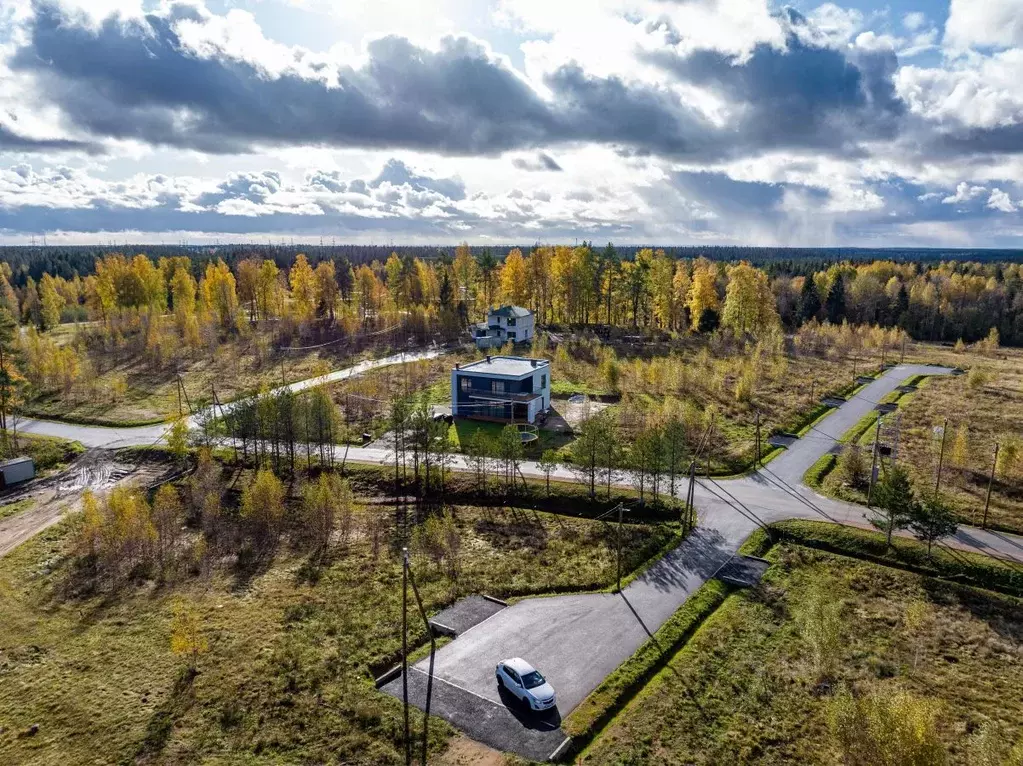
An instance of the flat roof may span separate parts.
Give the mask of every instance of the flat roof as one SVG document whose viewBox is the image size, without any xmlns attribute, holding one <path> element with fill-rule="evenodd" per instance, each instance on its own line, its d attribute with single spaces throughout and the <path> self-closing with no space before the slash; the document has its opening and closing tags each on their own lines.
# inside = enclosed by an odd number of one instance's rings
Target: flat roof
<svg viewBox="0 0 1023 766">
<path fill-rule="evenodd" d="M 549 360 L 510 356 L 492 356 L 460 367 L 457 371 L 470 373 L 520 377 L 534 372 L 539 368 L 549 366 Z"/>
</svg>

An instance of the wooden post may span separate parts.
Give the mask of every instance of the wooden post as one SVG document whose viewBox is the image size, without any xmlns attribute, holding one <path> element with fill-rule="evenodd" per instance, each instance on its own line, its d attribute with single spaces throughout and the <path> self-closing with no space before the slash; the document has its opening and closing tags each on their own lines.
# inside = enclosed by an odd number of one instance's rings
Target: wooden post
<svg viewBox="0 0 1023 766">
<path fill-rule="evenodd" d="M 695 513 L 695 489 L 696 459 L 691 462 L 689 474 L 690 474 L 689 488 L 687 496 L 685 530 L 688 531 L 692 526 Z"/>
<path fill-rule="evenodd" d="M 942 437 L 939 455 L 939 460 L 937 470 L 936 485 L 935 483 L 934 496 L 937 498 L 940 487 L 941 476 L 943 467 L 943 459 L 948 423 L 948 418 L 946 417 L 943 424 Z"/>
<path fill-rule="evenodd" d="M 881 413 L 878 412 L 876 424 L 876 431 L 872 454 L 872 465 L 870 477 L 870 481 L 868 486 L 867 507 L 871 508 L 872 494 L 876 481 L 877 468 L 879 448 L 879 443 L 881 419 Z"/>
<path fill-rule="evenodd" d="M 405 549 L 405 559 L 404 564 L 420 616 L 424 623 L 429 637 L 431 646 L 424 715 L 422 748 L 421 753 L 421 766 L 427 766 L 428 744 L 428 732 L 432 693 L 436 647 L 436 639 L 433 627 L 428 620 L 410 563 L 407 549 Z"/>
<path fill-rule="evenodd" d="M 987 529 L 988 515 L 992 490 L 993 482 L 995 475 L 999 450 L 999 444 L 995 443 L 992 465 L 989 477 L 989 482 L 987 490 L 982 523 L 982 528 Z"/>
<path fill-rule="evenodd" d="M 902 341 L 901 358 L 900 363 L 904 363 L 905 359 L 906 336 L 904 332 L 902 336 Z"/>
<path fill-rule="evenodd" d="M 756 449 L 755 466 L 761 466 L 761 431 L 760 412 L 757 410 L 756 417 Z"/>
<path fill-rule="evenodd" d="M 408 665 L 407 658 L 408 652 L 407 629 L 408 549 L 403 547 L 402 607 L 402 678 L 404 713 L 404 745 L 406 766 L 411 766 L 412 760 L 412 747 L 410 735 L 410 724 L 408 686 Z"/>
<path fill-rule="evenodd" d="M 619 503 L 618 507 L 618 511 L 617 544 L 617 592 L 621 594 L 621 546 L 622 524 L 622 520 L 624 505 L 625 504 Z"/>
</svg>

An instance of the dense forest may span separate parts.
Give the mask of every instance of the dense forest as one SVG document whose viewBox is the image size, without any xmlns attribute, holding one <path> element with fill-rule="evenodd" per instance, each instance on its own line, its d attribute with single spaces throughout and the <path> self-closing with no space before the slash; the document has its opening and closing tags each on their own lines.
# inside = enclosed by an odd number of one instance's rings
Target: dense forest
<svg viewBox="0 0 1023 766">
<path fill-rule="evenodd" d="M 288 269 L 301 252 L 314 264 L 323 260 L 345 260 L 355 265 L 385 260 L 393 252 L 399 256 L 433 260 L 454 259 L 457 246 L 401 245 L 365 245 L 341 244 L 300 246 L 268 243 L 249 245 L 232 244 L 213 246 L 163 245 L 108 247 L 102 246 L 0 247 L 0 261 L 11 266 L 11 282 L 22 287 L 29 276 L 38 282 L 44 272 L 69 279 L 75 274 L 85 277 L 93 272 L 96 259 L 114 251 L 145 252 L 153 258 L 187 256 L 195 262 L 195 273 L 201 273 L 206 263 L 222 259 L 233 268 L 238 261 L 248 258 L 272 259 L 279 268 Z M 902 263 L 976 262 L 981 263 L 1023 263 L 1023 250 L 899 248 L 805 248 L 726 246 L 653 246 L 629 245 L 614 247 L 619 258 L 629 260 L 645 249 L 659 251 L 673 259 L 693 259 L 701 256 L 716 261 L 732 262 L 747 261 L 768 271 L 771 276 L 808 274 L 838 262 L 847 261 L 860 263 L 881 260 Z M 543 245 L 535 243 L 528 245 L 477 246 L 462 245 L 478 260 L 488 254 L 500 259 L 514 248 L 528 253 Z"/>
<path fill-rule="evenodd" d="M 852 325 L 904 331 L 917 340 L 1023 345 L 1023 266 L 1014 263 L 838 261 L 793 276 L 780 268 L 782 261 L 762 270 L 748 262 L 674 257 L 661 250 L 643 249 L 626 258 L 611 244 L 601 249 L 583 246 L 540 246 L 527 253 L 515 247 L 501 258 L 460 245 L 453 256 L 423 258 L 392 252 L 385 258 L 357 263 L 347 255 L 317 261 L 299 253 L 287 269 L 273 259 L 234 257 L 231 261 L 210 257 L 105 254 L 88 262 L 88 270 L 44 272 L 39 280 L 28 274 L 20 285 L 10 263 L 0 263 L 0 414 L 9 411 L 12 402 L 43 392 L 69 391 L 95 376 L 114 357 L 138 360 L 152 371 L 174 369 L 188 359 L 215 358 L 230 341 L 241 340 L 261 359 L 272 349 L 298 349 L 383 333 L 412 342 L 454 339 L 495 304 L 507 302 L 531 308 L 543 327 L 577 326 L 603 332 L 609 327 L 665 336 L 725 334 L 742 342 L 777 337 L 780 332 Z M 79 323 L 73 343 L 63 343 L 48 331 L 67 322 Z"/>
</svg>

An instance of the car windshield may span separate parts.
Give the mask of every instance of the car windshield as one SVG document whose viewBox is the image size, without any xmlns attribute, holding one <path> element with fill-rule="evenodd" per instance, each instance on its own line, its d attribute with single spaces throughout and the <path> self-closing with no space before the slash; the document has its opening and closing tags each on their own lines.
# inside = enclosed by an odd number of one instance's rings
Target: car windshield
<svg viewBox="0 0 1023 766">
<path fill-rule="evenodd" d="M 524 688 L 529 689 L 535 688 L 545 683 L 545 680 L 541 674 L 535 670 L 526 674 L 522 678 Z"/>
</svg>

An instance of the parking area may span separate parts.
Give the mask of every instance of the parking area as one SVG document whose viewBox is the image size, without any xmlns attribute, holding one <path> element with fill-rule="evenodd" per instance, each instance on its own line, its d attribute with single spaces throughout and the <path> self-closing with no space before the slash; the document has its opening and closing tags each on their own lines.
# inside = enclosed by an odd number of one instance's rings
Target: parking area
<svg viewBox="0 0 1023 766">
<path fill-rule="evenodd" d="M 502 609 L 469 628 L 436 653 L 431 713 L 441 716 L 482 743 L 535 760 L 545 760 L 565 739 L 560 729 L 561 717 L 570 714 L 609 674 L 641 646 L 696 588 L 717 572 L 734 555 L 733 545 L 714 530 L 697 529 L 687 540 L 640 575 L 621 593 L 594 593 L 525 599 Z M 547 715 L 526 711 L 496 685 L 495 668 L 498 662 L 513 657 L 522 657 L 540 671 L 557 691 L 557 707 Z M 410 702 L 423 709 L 429 658 L 418 661 L 409 675 Z M 402 680 L 398 676 L 380 688 L 385 692 L 401 699 Z"/>
<path fill-rule="evenodd" d="M 532 713 L 521 708 L 509 694 L 506 700 L 499 696 L 497 701 L 479 696 L 441 678 L 435 677 L 431 697 L 431 714 L 445 719 L 477 741 L 506 752 L 512 752 L 534 761 L 545 762 L 567 739 L 560 729 L 561 717 L 557 709 L 543 713 Z M 420 709 L 425 709 L 428 675 L 417 667 L 410 671 L 408 678 L 410 704 Z M 403 698 L 403 679 L 399 676 L 380 689 L 399 699 Z"/>
</svg>

